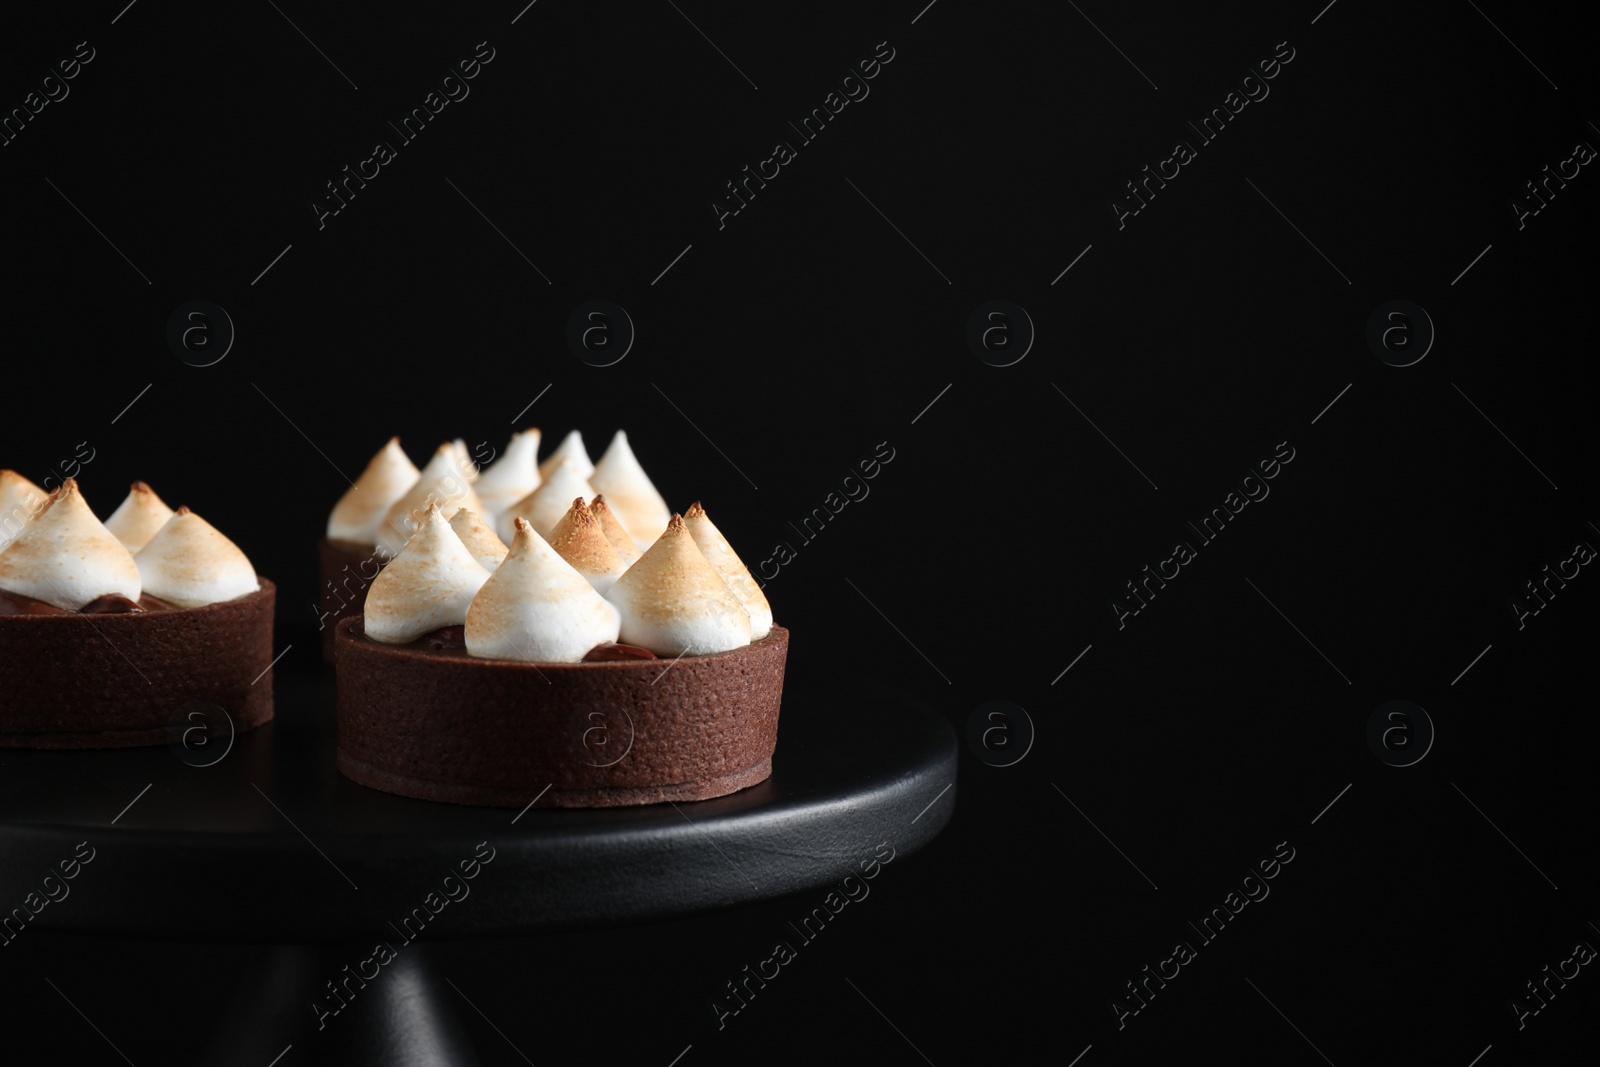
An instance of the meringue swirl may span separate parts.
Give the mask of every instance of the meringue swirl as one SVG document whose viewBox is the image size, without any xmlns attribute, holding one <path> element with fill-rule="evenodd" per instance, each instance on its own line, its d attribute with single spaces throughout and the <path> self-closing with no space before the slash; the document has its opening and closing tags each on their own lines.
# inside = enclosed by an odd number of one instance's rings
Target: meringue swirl
<svg viewBox="0 0 1600 1067">
<path fill-rule="evenodd" d="M 673 514 L 663 535 L 611 587 L 606 597 L 621 612 L 620 641 L 644 647 L 661 656 L 700 655 L 731 650 L 751 643 L 751 616 L 700 551 L 681 516 Z"/>
<path fill-rule="evenodd" d="M 101 596 L 115 594 L 137 601 L 142 591 L 140 571 L 131 552 L 92 514 L 74 479 L 68 478 L 49 498 L 43 509 L 17 533 L 0 554 L 0 589 L 39 600 L 66 611 L 77 611 Z"/>
<path fill-rule="evenodd" d="M 509 554 L 479 592 L 468 611 L 464 630 L 468 654 L 477 657 L 533 662 L 578 663 L 593 647 L 618 640 L 619 620 L 617 610 L 594 590 L 590 583 L 537 534 L 527 520 L 517 516 L 513 523 L 514 536 Z"/>
<path fill-rule="evenodd" d="M 4 549 L 23 527 L 45 507 L 50 495 L 27 478 L 14 471 L 0 469 L 0 550 Z"/>
<path fill-rule="evenodd" d="M 552 466 L 541 485 L 502 514 L 498 520 L 497 531 L 503 540 L 509 543 L 515 536 L 514 520 L 520 517 L 526 519 L 541 538 L 546 538 L 567 512 L 574 498 L 581 497 L 586 501 L 593 500 L 596 492 L 571 461 L 563 457 Z"/>
<path fill-rule="evenodd" d="M 413 485 L 390 506 L 376 532 L 376 545 L 382 557 L 391 558 L 398 554 L 421 523 L 429 506 L 438 505 L 447 519 L 459 506 L 483 515 L 487 509 L 476 494 L 467 476 L 470 463 L 463 466 L 460 450 L 451 441 L 440 445 Z"/>
<path fill-rule="evenodd" d="M 745 565 L 719 530 L 710 520 L 700 502 L 696 501 L 685 515 L 684 521 L 696 545 L 730 590 L 739 600 L 751 617 L 751 640 L 756 641 L 765 638 L 771 630 L 773 619 L 770 605 Z"/>
<path fill-rule="evenodd" d="M 630 566 L 639 559 L 642 553 L 626 529 L 617 518 L 606 502 L 603 494 L 598 494 L 590 504 L 591 511 L 607 539 L 615 550 L 625 566 Z"/>
<path fill-rule="evenodd" d="M 471 603 L 491 574 L 479 563 L 444 518 L 438 503 L 429 505 L 416 532 L 373 581 L 364 604 L 364 633 L 375 641 L 393 644 L 409 643 L 437 629 L 465 623 Z"/>
<path fill-rule="evenodd" d="M 173 516 L 174 511 L 157 496 L 148 484 L 138 480 L 132 484 L 129 494 L 114 512 L 105 521 L 105 525 L 130 552 L 138 553 Z"/>
<path fill-rule="evenodd" d="M 537 453 L 541 438 L 540 429 L 532 428 L 513 435 L 504 453 L 479 475 L 472 486 L 487 510 L 485 517 L 493 519 L 539 487 L 541 480 L 537 462 Z"/>
<path fill-rule="evenodd" d="M 604 595 L 627 568 L 600 526 L 593 513 L 582 497 L 577 497 L 569 510 L 551 532 L 548 541 L 552 548 L 590 583 L 598 593 Z"/>
<path fill-rule="evenodd" d="M 418 480 L 420 473 L 401 448 L 398 437 L 392 437 L 372 459 L 359 477 L 341 497 L 330 515 L 327 527 L 327 538 L 367 545 L 375 545 L 379 529 L 388 511 Z"/>
<path fill-rule="evenodd" d="M 547 481 L 557 465 L 563 460 L 570 462 L 582 478 L 587 479 L 594 473 L 595 465 L 590 459 L 583 442 L 581 432 L 575 429 L 568 432 L 556 448 L 539 466 L 539 474 Z"/>
<path fill-rule="evenodd" d="M 367 533 L 387 563 L 367 592 L 365 635 L 385 643 L 410 643 L 436 630 L 461 625 L 471 657 L 576 664 L 597 647 L 619 640 L 662 656 L 703 655 L 732 650 L 766 638 L 773 629 L 771 606 L 747 567 L 697 501 L 684 516 L 673 514 L 639 463 L 625 431 L 617 431 L 597 464 L 590 461 L 580 432 L 572 429 L 542 463 L 538 462 L 539 429 L 516 431 L 498 461 L 478 472 L 459 438 L 441 445 L 419 473 L 391 438 L 329 518 L 329 537 L 352 541 Z M 148 503 L 132 494 L 119 513 Z"/>
<path fill-rule="evenodd" d="M 647 550 L 665 530 L 672 513 L 639 463 L 629 444 L 625 431 L 618 430 L 590 476 L 590 482 L 596 491 L 606 496 L 611 509 L 615 512 L 641 552 Z"/>
<path fill-rule="evenodd" d="M 238 598 L 258 591 L 259 581 L 250 561 L 236 545 L 205 520 L 181 506 L 133 557 L 145 592 L 183 608 L 196 607 Z"/>
<path fill-rule="evenodd" d="M 487 570 L 494 571 L 506 555 L 509 550 L 481 515 L 461 507 L 449 518 L 449 525 L 474 557 Z"/>
</svg>

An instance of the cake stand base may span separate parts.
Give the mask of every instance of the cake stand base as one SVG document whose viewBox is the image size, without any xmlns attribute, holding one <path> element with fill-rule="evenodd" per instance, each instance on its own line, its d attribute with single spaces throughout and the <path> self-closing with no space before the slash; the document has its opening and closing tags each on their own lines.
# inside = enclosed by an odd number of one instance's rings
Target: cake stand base
<svg viewBox="0 0 1600 1067">
<path fill-rule="evenodd" d="M 290 1050 L 294 1065 L 327 1064 L 343 1067 L 476 1067 L 481 1062 L 473 1051 L 457 1010 L 463 999 L 432 968 L 425 947 L 416 944 L 402 948 L 368 980 L 353 972 L 372 953 L 371 945 L 327 946 L 280 945 L 263 950 L 254 969 L 246 976 L 226 1014 L 217 1025 L 200 1067 L 232 1067 L 237 1064 L 264 1064 Z"/>
<path fill-rule="evenodd" d="M 207 1064 L 291 1067 L 477 1063 L 461 1024 L 476 1014 L 472 994 L 429 967 L 428 947 L 455 940 L 504 937 L 663 920 L 768 900 L 858 875 L 876 858 L 913 853 L 936 837 L 954 812 L 958 745 L 944 718 L 896 693 L 787 690 L 771 777 L 725 797 L 623 808 L 562 809 L 541 795 L 518 810 L 433 803 L 366 788 L 335 770 L 333 690 L 324 677 L 280 677 L 276 718 L 258 729 L 199 748 L 5 752 L 0 780 L 0 901 L 30 900 L 51 871 L 70 881 L 70 899 L 40 907 L 27 925 L 85 934 L 264 946 L 259 963 L 245 978 L 234 1006 L 214 1027 Z"/>
</svg>

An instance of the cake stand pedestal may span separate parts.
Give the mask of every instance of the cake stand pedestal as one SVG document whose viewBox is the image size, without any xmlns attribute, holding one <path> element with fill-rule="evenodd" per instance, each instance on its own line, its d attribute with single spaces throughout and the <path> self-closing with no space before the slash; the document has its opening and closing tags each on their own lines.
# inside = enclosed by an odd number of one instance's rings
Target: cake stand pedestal
<svg viewBox="0 0 1600 1067">
<path fill-rule="evenodd" d="M 334 768 L 333 686 L 326 676 L 279 676 L 276 721 L 245 735 L 191 733 L 188 747 L 66 752 L 0 751 L 0 900 L 40 899 L 46 875 L 73 871 L 66 896 L 44 904 L 27 925 L 135 938 L 263 944 L 262 963 L 243 983 L 234 1007 L 217 1028 L 208 1063 L 265 1063 L 293 1044 L 292 1064 L 476 1064 L 458 1017 L 465 997 L 429 968 L 428 943 L 670 918 L 778 897 L 856 875 L 884 841 L 901 857 L 932 840 L 954 812 L 957 744 L 941 717 L 890 693 L 849 702 L 786 691 L 772 779 L 730 796 L 702 802 L 593 810 L 503 809 L 429 803 L 371 790 L 343 778 Z"/>
</svg>

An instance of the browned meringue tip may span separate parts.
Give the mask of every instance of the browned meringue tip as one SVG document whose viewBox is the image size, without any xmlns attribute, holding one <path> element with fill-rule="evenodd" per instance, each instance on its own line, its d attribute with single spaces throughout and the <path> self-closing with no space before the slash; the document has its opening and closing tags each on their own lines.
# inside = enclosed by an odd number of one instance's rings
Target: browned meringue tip
<svg viewBox="0 0 1600 1067">
<path fill-rule="evenodd" d="M 77 486 L 75 479 L 68 478 L 56 489 L 48 493 L 42 506 L 39 507 L 34 517 L 35 520 L 43 516 L 53 508 L 57 503 L 66 499 L 70 496 L 75 496 L 82 502 L 82 495 Z"/>
<path fill-rule="evenodd" d="M 628 565 L 640 558 L 642 554 L 636 543 L 602 496 L 598 496 L 588 505 L 590 512 L 601 531 L 617 552 L 624 565 Z"/>
<path fill-rule="evenodd" d="M 467 508 L 458 508 L 446 523 L 472 556 L 488 571 L 493 572 L 509 553 L 509 547 L 483 516 Z"/>
<path fill-rule="evenodd" d="M 130 492 L 146 493 L 154 492 L 150 485 L 142 480 L 139 480 L 132 483 L 130 487 Z"/>
<path fill-rule="evenodd" d="M 58 501 L 73 496 L 82 497 L 81 491 L 75 478 L 67 478 L 57 489 L 50 492 L 45 505 L 40 511 L 41 515 Z"/>
<path fill-rule="evenodd" d="M 674 512 L 668 524 L 667 529 L 677 531 L 687 531 L 683 516 L 678 513 Z"/>
<path fill-rule="evenodd" d="M 685 517 L 691 519 L 705 516 L 705 510 L 700 501 L 694 501 L 685 514 Z"/>
<path fill-rule="evenodd" d="M 51 494 L 35 484 L 23 475 L 11 469 L 0 469 L 0 496 L 15 502 L 36 515 L 50 498 Z M 6 540 L 6 534 L 0 534 L 0 544 Z"/>
<path fill-rule="evenodd" d="M 179 516 L 186 516 L 192 514 L 191 509 L 186 505 L 180 505 L 178 508 L 174 509 L 174 515 Z"/>
<path fill-rule="evenodd" d="M 544 540 L 529 520 L 517 515 L 513 521 L 513 534 L 508 544 L 507 559 L 522 558 L 533 549 L 536 543 Z"/>
<path fill-rule="evenodd" d="M 574 506 L 552 530 L 546 540 L 559 556 L 594 584 L 593 576 L 610 575 L 613 579 L 625 569 L 625 565 L 589 508 L 579 499 Z M 604 592 L 603 588 L 596 586 L 597 591 Z"/>
</svg>

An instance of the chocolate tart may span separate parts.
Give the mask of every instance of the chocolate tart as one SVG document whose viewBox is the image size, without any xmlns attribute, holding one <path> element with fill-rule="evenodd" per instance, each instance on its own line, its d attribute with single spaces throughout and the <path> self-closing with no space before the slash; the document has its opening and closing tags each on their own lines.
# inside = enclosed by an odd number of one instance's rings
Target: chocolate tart
<svg viewBox="0 0 1600 1067">
<path fill-rule="evenodd" d="M 0 615 L 0 671 L 9 676 L 0 681 L 0 748 L 65 749 L 118 748 L 167 744 L 173 726 L 190 706 L 213 705 L 226 711 L 236 733 L 253 729 L 273 718 L 272 674 L 275 585 L 260 578 L 258 591 L 235 599 L 186 610 L 159 606 L 133 613 L 83 614 L 43 606 L 37 613 Z"/>
<path fill-rule="evenodd" d="M 423 800 L 508 807 L 608 807 L 709 799 L 752 786 L 771 776 L 789 634 L 775 625 L 763 640 L 732 651 L 677 659 L 630 659 L 572 664 L 542 664 L 473 658 L 462 649 L 383 644 L 364 637 L 362 618 L 350 618 L 337 624 L 337 769 L 362 785 Z"/>
<path fill-rule="evenodd" d="M 336 625 L 345 619 L 362 613 L 369 587 L 383 567 L 375 546 L 323 537 L 318 543 L 321 611 L 319 618 L 324 661 L 334 662 L 335 634 Z"/>
</svg>

